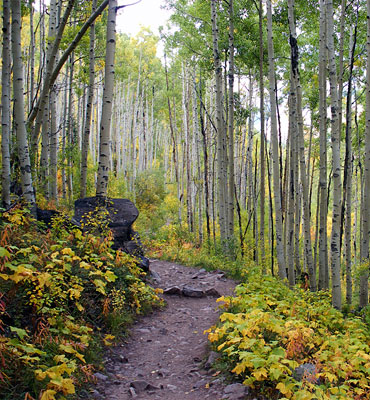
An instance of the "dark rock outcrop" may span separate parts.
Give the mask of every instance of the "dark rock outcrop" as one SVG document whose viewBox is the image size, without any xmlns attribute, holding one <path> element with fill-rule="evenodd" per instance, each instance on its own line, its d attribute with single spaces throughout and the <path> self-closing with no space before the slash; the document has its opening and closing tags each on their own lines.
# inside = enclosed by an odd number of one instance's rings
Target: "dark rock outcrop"
<svg viewBox="0 0 370 400">
<path fill-rule="evenodd" d="M 58 211 L 54 210 L 43 210 L 39 208 L 37 208 L 36 211 L 37 220 L 42 222 L 47 226 L 45 227 L 50 228 L 52 225 L 52 218 L 60 214 Z"/>
<path fill-rule="evenodd" d="M 133 230 L 132 226 L 139 214 L 139 212 L 135 205 L 128 199 L 105 199 L 97 197 L 89 197 L 80 199 L 75 202 L 75 214 L 74 219 L 79 223 L 84 225 L 84 229 L 88 229 L 88 215 L 90 214 L 93 220 L 98 208 L 100 207 L 107 211 L 108 226 L 112 231 L 114 238 L 112 248 L 116 250 L 120 249 L 129 254 L 137 258 L 139 266 L 146 272 L 149 270 L 149 261 L 144 255 L 144 250 L 138 233 Z"/>
</svg>

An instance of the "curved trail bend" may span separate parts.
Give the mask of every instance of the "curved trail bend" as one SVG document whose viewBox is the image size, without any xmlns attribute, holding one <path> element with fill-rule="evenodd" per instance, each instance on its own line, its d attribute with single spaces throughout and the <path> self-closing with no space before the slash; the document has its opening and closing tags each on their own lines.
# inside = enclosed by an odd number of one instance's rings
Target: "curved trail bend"
<svg viewBox="0 0 370 400">
<path fill-rule="evenodd" d="M 152 260 L 150 266 L 154 276 L 153 286 L 164 289 L 171 289 L 175 294 L 162 294 L 168 306 L 141 319 L 132 326 L 130 337 L 121 346 L 111 349 L 106 356 L 105 363 L 107 375 L 97 373 L 98 384 L 94 394 L 95 399 L 117 400 L 146 399 L 177 400 L 199 400 L 204 399 L 219 400 L 223 399 L 236 400 L 246 398 L 248 389 L 239 384 L 228 385 L 212 370 L 205 370 L 204 365 L 209 353 L 207 337 L 203 332 L 217 322 L 219 313 L 216 298 L 223 295 L 231 295 L 236 285 L 234 281 L 225 278 L 224 273 L 220 271 L 209 272 L 164 261 Z M 208 290 L 208 294 L 201 297 L 187 297 L 200 295 Z"/>
</svg>

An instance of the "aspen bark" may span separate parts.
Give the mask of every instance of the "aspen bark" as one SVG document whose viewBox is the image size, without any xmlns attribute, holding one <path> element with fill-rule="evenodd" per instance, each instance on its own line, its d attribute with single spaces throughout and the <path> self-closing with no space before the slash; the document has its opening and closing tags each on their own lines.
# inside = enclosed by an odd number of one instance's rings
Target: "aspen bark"
<svg viewBox="0 0 370 400">
<path fill-rule="evenodd" d="M 291 79 L 292 85 L 292 102 L 294 103 L 295 107 L 297 126 L 297 141 L 299 148 L 300 174 L 302 188 L 303 208 L 304 238 L 305 246 L 305 259 L 310 281 L 310 291 L 316 291 L 316 277 L 313 262 L 310 226 L 310 212 L 307 172 L 304 150 L 304 136 L 302 110 L 302 91 L 300 81 L 298 63 L 299 55 L 294 16 L 294 0 L 288 0 L 288 9 L 290 32 L 291 58 L 291 71 L 292 75 Z"/>
<path fill-rule="evenodd" d="M 370 0 L 367 0 L 367 38 L 366 42 L 367 56 L 366 85 L 366 109 L 365 148 L 364 171 L 363 207 L 362 226 L 361 260 L 365 265 L 365 270 L 361 272 L 360 281 L 360 307 L 362 308 L 367 306 L 368 302 L 368 289 L 369 267 L 370 216 Z"/>
<path fill-rule="evenodd" d="M 356 22 L 353 36 L 351 35 L 352 40 L 350 40 L 350 61 L 347 98 L 346 111 L 346 138 L 345 136 L 346 145 L 343 184 L 343 193 L 342 218 L 345 218 L 345 231 L 344 235 L 345 249 L 346 275 L 346 301 L 349 306 L 352 302 L 352 251 L 351 246 L 352 240 L 351 236 L 352 220 L 352 184 L 353 164 L 352 141 L 352 79 L 357 36 L 357 20 Z M 357 11 L 357 18 L 358 16 L 358 9 Z"/>
<path fill-rule="evenodd" d="M 226 168 L 225 158 L 226 159 L 225 153 L 226 146 L 222 96 L 222 69 L 219 51 L 219 47 L 218 43 L 219 39 L 219 35 L 217 19 L 218 0 L 211 0 L 211 16 L 212 26 L 213 48 L 213 54 L 215 74 L 216 106 L 217 136 L 217 156 L 218 188 L 218 196 L 219 222 L 221 241 L 224 245 L 227 238 L 227 214 L 226 199 L 227 193 L 225 167 Z"/>
<path fill-rule="evenodd" d="M 228 184 L 228 216 L 227 239 L 232 242 L 234 237 L 234 227 L 235 189 L 234 144 L 234 69 L 235 71 L 234 59 L 234 4 L 233 0 L 229 0 L 229 70 L 228 74 L 229 88 L 228 117 L 228 163 L 229 167 Z"/>
<path fill-rule="evenodd" d="M 266 273 L 265 260 L 265 211 L 265 162 L 265 122 L 264 99 L 264 60 L 263 37 L 263 2 L 260 0 L 259 5 L 259 37 L 260 45 L 259 52 L 260 98 L 260 162 L 260 241 L 259 245 L 261 252 L 262 269 L 264 274 Z"/>
<path fill-rule="evenodd" d="M 13 86 L 14 108 L 14 127 L 16 131 L 16 137 L 17 141 L 20 170 L 20 177 L 23 196 L 31 210 L 35 214 L 35 198 L 32 179 L 31 168 L 27 138 L 27 134 L 24 111 L 25 113 L 24 102 L 23 67 L 21 47 L 21 0 L 12 0 L 11 5 L 12 16 L 11 31 L 12 50 L 13 62 Z"/>
<path fill-rule="evenodd" d="M 327 205 L 328 199 L 327 168 L 327 128 L 326 79 L 326 15 L 325 0 L 320 0 L 320 10 L 319 59 L 319 120 L 320 142 L 320 173 L 319 177 L 320 197 L 319 248 L 319 282 L 318 286 L 319 290 L 328 289 L 329 285 L 328 249 L 327 240 L 327 221 L 328 209 Z"/>
<path fill-rule="evenodd" d="M 95 69 L 95 23 L 92 23 L 90 30 L 89 58 L 89 82 L 87 92 L 87 99 L 85 121 L 85 128 L 83 134 L 82 142 L 81 159 L 81 167 L 80 190 L 80 198 L 86 197 L 87 187 L 87 174 L 88 152 L 89 142 L 91 127 L 92 111 L 94 95 Z M 92 12 L 94 12 L 96 7 L 96 0 L 93 0 L 92 8 Z"/>
<path fill-rule="evenodd" d="M 333 210 L 332 225 L 331 248 L 331 261 L 332 283 L 332 303 L 335 308 L 340 309 L 342 304 L 341 293 L 340 264 L 340 225 L 341 203 L 341 194 L 342 190 L 341 175 L 340 144 L 340 124 L 338 112 L 338 93 L 336 63 L 334 41 L 333 0 L 327 0 L 327 40 L 329 63 L 329 72 L 331 103 L 331 131 L 332 153 L 333 177 Z"/>
<path fill-rule="evenodd" d="M 271 0 L 267 0 L 267 23 L 268 45 L 269 87 L 271 110 L 271 131 L 272 153 L 273 186 L 274 190 L 275 213 L 276 235 L 276 245 L 279 274 L 280 278 L 284 279 L 287 277 L 284 257 L 283 238 L 282 216 L 281 195 L 281 188 L 279 164 L 278 140 L 277 135 L 276 103 L 276 96 L 274 52 L 273 44 L 272 25 L 272 9 Z"/>
<path fill-rule="evenodd" d="M 3 0 L 3 17 L 2 64 L 2 85 L 1 104 L 2 106 L 1 121 L 2 130 L 1 135 L 2 163 L 2 206 L 7 209 L 10 205 L 10 141 L 11 121 L 11 83 L 10 79 L 11 73 L 11 65 L 10 32 L 10 0 Z"/>
<path fill-rule="evenodd" d="M 115 56 L 116 34 L 116 16 L 117 0 L 109 0 L 109 5 L 107 27 L 106 52 L 105 65 L 105 75 L 103 97 L 102 113 L 100 129 L 100 136 L 99 159 L 98 174 L 96 190 L 96 195 L 104 198 L 107 196 L 109 172 L 110 154 L 110 133 L 111 121 L 112 103 L 114 79 L 114 64 Z"/>
</svg>

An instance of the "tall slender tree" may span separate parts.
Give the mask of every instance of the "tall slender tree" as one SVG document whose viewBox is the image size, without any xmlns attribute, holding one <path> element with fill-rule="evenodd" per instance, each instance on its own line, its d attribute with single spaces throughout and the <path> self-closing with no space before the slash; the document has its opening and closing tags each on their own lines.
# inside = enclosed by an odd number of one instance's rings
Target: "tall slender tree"
<svg viewBox="0 0 370 400">
<path fill-rule="evenodd" d="M 280 278 L 283 279 L 287 278 L 283 244 L 283 227 L 282 214 L 281 191 L 281 186 L 279 164 L 279 154 L 277 128 L 276 105 L 276 98 L 275 71 L 274 48 L 273 44 L 272 23 L 272 7 L 271 0 L 267 0 L 267 25 L 268 47 L 269 86 L 270 101 L 271 109 L 271 131 L 272 153 L 273 186 L 274 193 L 275 211 L 276 237 L 276 244 L 277 258 Z"/>
<path fill-rule="evenodd" d="M 106 197 L 107 195 L 110 159 L 110 135 L 111 119 L 113 94 L 114 76 L 114 68 L 116 41 L 116 24 L 117 0 L 109 0 L 109 5 L 107 27 L 106 49 L 105 66 L 105 72 L 103 98 L 102 113 L 100 129 L 100 140 L 99 157 L 98 176 L 96 188 L 96 195 L 102 197 Z"/>
<path fill-rule="evenodd" d="M 331 266 L 332 288 L 332 303 L 335 308 L 340 309 L 342 304 L 341 293 L 340 260 L 340 226 L 341 204 L 341 194 L 342 190 L 341 177 L 340 144 L 340 124 L 338 112 L 338 87 L 337 72 L 334 42 L 334 13 L 332 0 L 327 0 L 327 44 L 328 50 L 329 72 L 331 103 L 331 132 L 332 154 L 333 176 L 333 208 L 332 225 L 331 248 Z"/>
<path fill-rule="evenodd" d="M 31 171 L 31 167 L 27 137 L 27 132 L 25 119 L 24 96 L 23 65 L 21 43 L 21 0 L 12 0 L 11 3 L 12 18 L 11 27 L 12 54 L 13 58 L 13 87 L 14 109 L 14 127 L 16 134 L 20 174 L 20 178 L 23 196 L 28 205 L 33 213 L 35 212 L 35 198 Z"/>
<path fill-rule="evenodd" d="M 10 0 L 3 0 L 3 34 L 2 57 L 2 90 L 1 101 L 2 107 L 1 120 L 2 132 L 1 137 L 2 159 L 2 205 L 6 208 L 10 206 L 10 175 L 11 171 L 10 166 L 10 143 L 11 121 L 11 86 L 10 75 L 11 71 L 10 28 Z"/>
<path fill-rule="evenodd" d="M 366 86 L 366 108 L 365 147 L 364 172 L 363 204 L 362 221 L 362 231 L 361 258 L 362 262 L 365 266 L 365 269 L 361 272 L 360 281 L 360 307 L 362 308 L 368 306 L 368 297 L 369 261 L 370 224 L 370 0 L 367 0 L 367 36 L 366 43 L 367 55 Z"/>
</svg>

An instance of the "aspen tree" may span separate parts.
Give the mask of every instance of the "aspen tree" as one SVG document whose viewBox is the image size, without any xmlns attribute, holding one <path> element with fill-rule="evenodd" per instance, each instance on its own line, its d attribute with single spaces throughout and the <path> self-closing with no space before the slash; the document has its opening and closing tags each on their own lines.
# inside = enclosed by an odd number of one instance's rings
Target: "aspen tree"
<svg viewBox="0 0 370 400">
<path fill-rule="evenodd" d="M 224 246 L 227 239 L 227 220 L 228 214 L 226 205 L 227 193 L 227 186 L 225 168 L 226 170 L 226 147 L 225 128 L 223 112 L 222 91 L 222 69 L 219 50 L 219 33 L 217 19 L 218 0 L 211 0 L 211 15 L 212 27 L 213 49 L 213 57 L 215 73 L 216 106 L 217 136 L 217 156 L 218 188 L 218 195 L 219 221 L 221 241 Z"/>
<path fill-rule="evenodd" d="M 12 15 L 11 30 L 12 53 L 13 59 L 13 87 L 14 109 L 14 127 L 16 134 L 20 172 L 20 178 L 23 196 L 31 210 L 35 214 L 35 198 L 32 178 L 26 127 L 24 111 L 25 111 L 24 104 L 23 65 L 21 47 L 21 0 L 11 0 L 11 6 Z"/>
<path fill-rule="evenodd" d="M 332 153 L 333 177 L 333 208 L 332 225 L 331 248 L 331 261 L 332 283 L 332 303 L 335 308 L 340 309 L 342 304 L 341 293 L 340 264 L 340 225 L 341 203 L 341 194 L 342 190 L 341 175 L 340 144 L 340 124 L 338 112 L 338 86 L 335 51 L 334 44 L 334 24 L 333 17 L 334 13 L 332 0 L 327 0 L 327 41 L 329 65 L 329 74 L 331 101 L 331 131 Z"/>
<path fill-rule="evenodd" d="M 345 218 L 345 232 L 344 232 L 346 271 L 346 300 L 347 304 L 352 304 L 352 251 L 351 246 L 352 240 L 351 236 L 352 220 L 352 185 L 353 163 L 352 140 L 352 105 L 353 73 L 354 61 L 357 38 L 357 19 L 353 32 L 352 26 L 350 29 L 350 43 L 349 41 L 350 52 L 349 56 L 350 60 L 346 109 L 346 134 L 345 138 L 346 144 L 344 169 L 343 186 L 343 195 L 342 218 Z M 343 208 L 345 204 L 345 217 Z M 357 18 L 358 20 L 358 7 L 357 9 Z"/>
<path fill-rule="evenodd" d="M 320 0 L 320 22 L 319 45 L 319 120 L 320 142 L 320 173 L 319 177 L 320 197 L 320 202 L 319 206 L 320 210 L 319 235 L 319 282 L 318 286 L 320 290 L 329 288 L 328 250 L 327 241 L 327 216 L 328 212 L 327 207 L 328 196 L 327 173 L 327 129 L 326 80 L 326 13 L 325 0 Z"/>
<path fill-rule="evenodd" d="M 291 81 L 292 85 L 291 92 L 292 97 L 291 104 L 295 109 L 295 113 L 297 132 L 296 138 L 299 150 L 300 174 L 302 189 L 303 211 L 304 234 L 305 248 L 305 260 L 307 264 L 307 268 L 309 275 L 311 291 L 316 291 L 316 277 L 313 262 L 310 227 L 310 214 L 307 176 L 306 171 L 306 166 L 304 150 L 304 136 L 302 110 L 302 91 L 300 81 L 298 63 L 299 53 L 298 49 L 294 15 L 294 0 L 288 0 L 288 14 L 290 30 L 291 62 Z"/>
<path fill-rule="evenodd" d="M 274 191 L 275 213 L 276 235 L 276 245 L 279 274 L 281 279 L 286 279 L 286 269 L 284 257 L 283 240 L 282 214 L 281 197 L 281 187 L 279 165 L 278 143 L 277 132 L 276 107 L 276 96 L 275 92 L 276 88 L 275 81 L 275 68 L 273 43 L 272 26 L 272 9 L 271 0 L 267 0 L 267 24 L 268 44 L 269 88 L 271 111 L 271 132 L 272 154 L 273 187 Z"/>
<path fill-rule="evenodd" d="M 10 79 L 11 71 L 11 67 L 10 30 L 10 0 L 3 0 L 3 19 L 2 58 L 2 75 L 1 79 L 2 84 L 1 101 L 2 108 L 1 119 L 1 125 L 2 129 L 1 134 L 2 164 L 2 179 L 1 183 L 2 191 L 2 206 L 7 209 L 10 205 L 10 142 L 11 120 L 11 83 Z"/>
<path fill-rule="evenodd" d="M 229 66 L 228 77 L 229 85 L 228 92 L 229 94 L 228 109 L 228 170 L 229 174 L 228 179 L 228 216 L 227 237 L 228 241 L 233 241 L 234 233 L 234 206 L 235 188 L 234 155 L 234 103 L 235 105 L 234 96 L 234 72 L 235 68 L 234 55 L 234 4 L 233 0 L 229 0 Z"/>
<path fill-rule="evenodd" d="M 106 53 L 105 62 L 105 72 L 103 98 L 102 112 L 100 130 L 99 164 L 98 169 L 98 175 L 96 189 L 96 195 L 104 198 L 107 196 L 109 172 L 110 154 L 110 133 L 111 119 L 112 103 L 114 79 L 114 68 L 116 37 L 116 16 L 117 0 L 109 0 L 109 5 L 107 25 Z"/>
<path fill-rule="evenodd" d="M 367 32 L 366 47 L 367 51 L 366 90 L 366 111 L 365 146 L 364 169 L 363 208 L 361 229 L 362 229 L 361 260 L 365 267 L 360 276 L 360 307 L 362 308 L 368 306 L 368 289 L 369 267 L 369 252 L 370 230 L 370 0 L 367 0 Z"/>
<path fill-rule="evenodd" d="M 94 92 L 95 72 L 95 23 L 92 23 L 90 30 L 89 53 L 89 82 L 87 90 L 87 99 L 85 119 L 85 127 L 82 139 L 81 162 L 80 192 L 80 198 L 86 197 L 87 173 L 88 149 L 91 127 L 92 112 Z M 92 12 L 94 12 L 96 8 L 96 0 L 93 0 L 92 7 Z"/>
<path fill-rule="evenodd" d="M 260 241 L 259 246 L 261 250 L 261 257 L 263 273 L 266 273 L 264 260 L 265 256 L 265 240 L 264 236 L 265 228 L 265 174 L 265 122 L 264 99 L 264 73 L 263 69 L 264 59 L 263 36 L 263 2 L 260 0 L 258 12 L 259 14 L 259 63 L 260 97 L 260 168 Z"/>
</svg>

